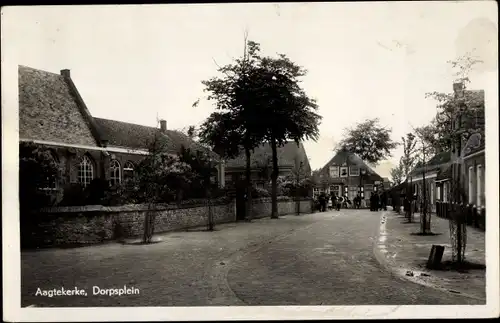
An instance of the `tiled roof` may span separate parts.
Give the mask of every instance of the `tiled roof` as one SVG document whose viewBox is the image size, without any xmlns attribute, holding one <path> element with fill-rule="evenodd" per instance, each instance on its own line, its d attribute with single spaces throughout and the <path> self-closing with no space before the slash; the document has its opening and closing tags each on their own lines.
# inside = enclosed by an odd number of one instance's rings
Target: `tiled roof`
<svg viewBox="0 0 500 323">
<path fill-rule="evenodd" d="M 86 119 L 81 110 L 76 99 L 64 77 L 58 74 L 43 71 L 24 66 L 18 66 L 18 73 L 19 99 L 19 136 L 23 139 L 42 140 L 63 143 L 96 146 L 97 142 Z"/>
<path fill-rule="evenodd" d="M 296 155 L 297 157 L 299 155 L 299 151 L 301 147 L 294 142 L 288 142 L 283 146 L 278 148 L 277 154 L 278 156 L 278 164 L 280 167 L 284 167 L 288 166 L 293 167 L 295 164 Z M 257 167 L 267 165 L 271 165 L 272 161 L 272 150 L 270 144 L 266 143 L 256 148 L 251 155 L 251 163 L 252 167 Z M 226 168 L 244 168 L 246 165 L 246 157 L 243 151 L 239 156 L 226 162 Z"/>
<path fill-rule="evenodd" d="M 108 145 L 111 146 L 134 149 L 147 149 L 157 134 L 160 140 L 169 153 L 175 154 L 179 152 L 182 146 L 186 148 L 190 148 L 196 151 L 203 151 L 218 159 L 218 155 L 212 152 L 208 149 L 191 140 L 188 136 L 178 131 L 172 130 L 167 130 L 163 134 L 159 128 L 140 125 L 113 120 L 98 118 L 94 119 L 104 139 L 108 141 Z"/>
<path fill-rule="evenodd" d="M 425 167 L 421 166 L 421 164 L 418 164 L 416 168 L 410 172 L 410 176 L 415 176 L 423 173 L 425 169 L 426 172 L 438 170 L 441 167 L 449 163 L 451 159 L 451 153 L 450 151 L 446 151 L 437 154 L 430 159 L 425 165 Z"/>
<path fill-rule="evenodd" d="M 101 132 L 103 139 L 108 140 L 108 145 L 127 148 L 140 149 L 147 149 L 150 142 L 159 131 L 158 128 L 151 127 L 134 124 L 113 120 L 98 118 L 94 117 L 94 119 Z"/>
</svg>

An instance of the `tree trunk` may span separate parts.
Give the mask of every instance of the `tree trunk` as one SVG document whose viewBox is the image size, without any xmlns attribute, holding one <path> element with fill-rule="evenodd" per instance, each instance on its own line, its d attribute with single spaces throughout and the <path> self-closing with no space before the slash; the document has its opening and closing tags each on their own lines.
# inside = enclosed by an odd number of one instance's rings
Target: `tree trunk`
<svg viewBox="0 0 500 323">
<path fill-rule="evenodd" d="M 148 210 L 146 212 L 144 226 L 143 236 L 143 240 L 142 242 L 147 244 L 151 242 L 154 231 L 154 223 L 155 217 L 153 209 L 153 204 L 150 203 L 148 206 Z"/>
<path fill-rule="evenodd" d="M 278 162 L 277 149 L 277 145 L 276 141 L 273 137 L 271 141 L 272 155 L 272 160 L 273 170 L 271 175 L 272 185 L 272 190 L 271 194 L 272 204 L 271 218 L 275 219 L 279 217 L 278 213 L 277 196 L 277 180 L 279 172 Z"/>
<path fill-rule="evenodd" d="M 427 190 L 426 183 L 426 179 L 425 175 L 426 175 L 425 169 L 424 168 L 423 176 L 422 195 L 422 206 L 421 215 L 422 213 L 421 222 L 421 232 L 422 234 L 426 234 L 427 218 L 427 213 L 426 188 Z"/>
<path fill-rule="evenodd" d="M 251 221 L 252 219 L 252 192 L 251 171 L 251 153 L 250 149 L 245 148 L 246 164 L 246 195 L 247 197 L 245 207 L 246 208 L 245 212 L 247 221 Z"/>
</svg>

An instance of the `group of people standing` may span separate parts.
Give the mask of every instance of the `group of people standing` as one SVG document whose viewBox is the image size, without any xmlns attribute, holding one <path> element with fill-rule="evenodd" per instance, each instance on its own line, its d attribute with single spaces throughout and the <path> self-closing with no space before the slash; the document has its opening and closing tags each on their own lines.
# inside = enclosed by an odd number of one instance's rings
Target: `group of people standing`
<svg viewBox="0 0 500 323">
<path fill-rule="evenodd" d="M 316 200 L 316 209 L 321 212 L 324 212 L 328 209 L 334 209 L 339 210 L 343 207 L 347 208 L 352 205 L 358 209 L 361 207 L 361 203 L 362 199 L 358 193 L 352 202 L 347 196 L 338 196 L 334 193 L 328 195 L 324 193 L 320 193 Z M 370 197 L 370 211 L 387 210 L 387 200 L 388 200 L 386 192 L 373 192 Z"/>
<path fill-rule="evenodd" d="M 354 205 L 354 207 L 359 209 L 361 205 L 361 196 L 358 194 L 352 202 L 347 196 L 338 196 L 334 193 L 328 195 L 324 193 L 320 193 L 316 201 L 317 203 L 317 208 L 320 212 L 324 212 L 328 209 L 334 209 L 339 210 L 343 207 L 347 208 L 351 205 Z"/>
<path fill-rule="evenodd" d="M 373 192 L 370 197 L 370 211 L 378 211 L 384 209 L 382 210 L 387 210 L 387 195 L 385 191 L 381 192 Z"/>
</svg>

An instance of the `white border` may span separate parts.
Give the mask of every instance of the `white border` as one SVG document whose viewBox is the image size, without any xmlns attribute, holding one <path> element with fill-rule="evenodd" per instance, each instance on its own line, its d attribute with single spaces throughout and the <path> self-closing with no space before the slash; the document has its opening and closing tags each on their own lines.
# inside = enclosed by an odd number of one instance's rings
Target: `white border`
<svg viewBox="0 0 500 323">
<path fill-rule="evenodd" d="M 499 237 L 498 150 L 498 74 L 491 75 L 490 88 L 485 88 L 486 98 L 486 125 L 487 129 L 486 142 L 486 162 L 488 174 L 485 180 L 488 209 L 486 240 L 487 260 L 487 305 L 483 306 L 332 306 L 268 306 L 246 307 L 161 307 L 147 308 L 143 307 L 123 308 L 21 308 L 20 275 L 20 265 L 18 213 L 18 104 L 16 46 L 15 31 L 24 7 L 2 7 L 2 70 L 2 179 L 4 184 L 2 192 L 3 238 L 3 296 L 4 320 L 25 322 L 36 321 L 44 322 L 67 321 L 96 321 L 119 320 L 125 321 L 162 320 L 231 320 L 252 319 L 256 320 L 285 319 L 294 320 L 340 318 L 352 319 L 361 318 L 463 318 L 497 317 L 499 313 Z"/>
</svg>

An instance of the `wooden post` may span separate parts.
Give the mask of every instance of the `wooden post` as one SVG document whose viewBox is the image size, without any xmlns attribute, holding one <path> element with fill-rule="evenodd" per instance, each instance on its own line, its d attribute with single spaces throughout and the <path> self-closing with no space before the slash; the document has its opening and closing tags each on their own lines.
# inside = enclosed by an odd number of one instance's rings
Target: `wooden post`
<svg viewBox="0 0 500 323">
<path fill-rule="evenodd" d="M 432 245 L 431 251 L 428 260 L 426 267 L 429 269 L 434 269 L 438 268 L 441 262 L 444 252 L 445 247 L 440 245 Z"/>
</svg>

